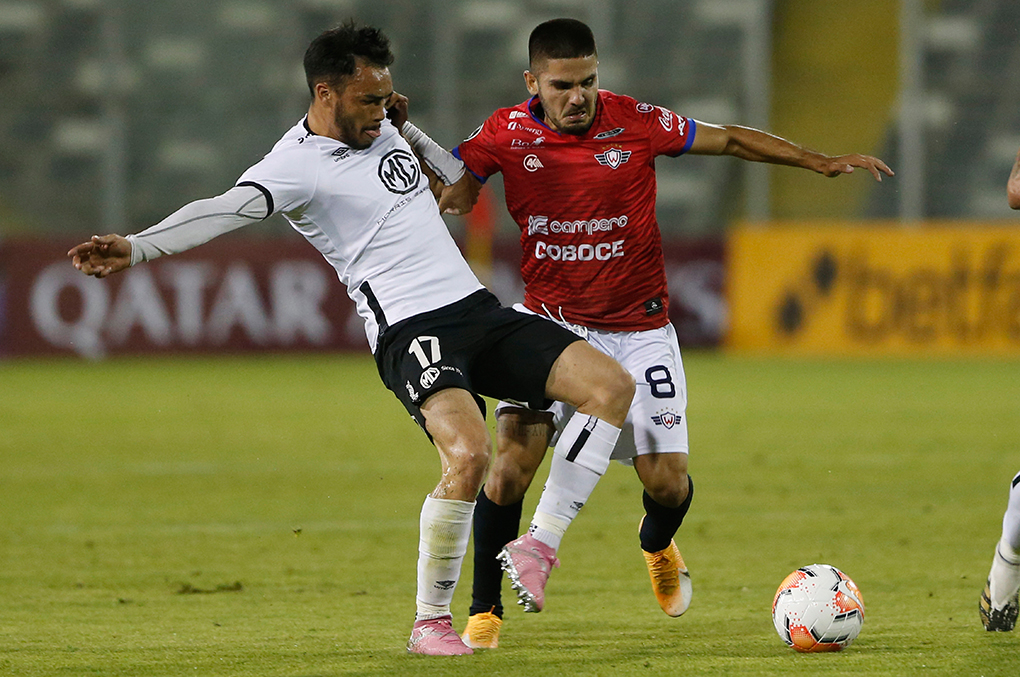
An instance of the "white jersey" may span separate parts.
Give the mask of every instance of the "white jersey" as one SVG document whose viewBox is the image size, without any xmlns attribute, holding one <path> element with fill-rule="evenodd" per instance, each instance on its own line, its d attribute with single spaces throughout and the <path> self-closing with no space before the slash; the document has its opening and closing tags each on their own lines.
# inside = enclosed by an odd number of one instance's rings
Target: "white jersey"
<svg viewBox="0 0 1020 677">
<path fill-rule="evenodd" d="M 382 121 L 381 134 L 368 149 L 356 150 L 337 140 L 311 133 L 304 118 L 284 135 L 271 151 L 241 176 L 237 186 L 253 186 L 265 194 L 271 213 L 281 212 L 288 222 L 320 251 L 337 272 L 365 322 L 368 341 L 374 353 L 380 331 L 404 319 L 454 303 L 483 287 L 467 264 L 442 219 L 426 178 L 412 150 L 388 120 Z"/>
</svg>

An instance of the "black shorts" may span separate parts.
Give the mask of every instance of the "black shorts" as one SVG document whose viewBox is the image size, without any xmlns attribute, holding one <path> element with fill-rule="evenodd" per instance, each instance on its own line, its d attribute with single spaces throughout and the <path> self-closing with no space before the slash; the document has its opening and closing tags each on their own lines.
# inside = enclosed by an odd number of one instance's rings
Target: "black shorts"
<svg viewBox="0 0 1020 677">
<path fill-rule="evenodd" d="M 486 407 L 479 395 L 525 403 L 533 407 L 544 408 L 552 404 L 545 396 L 546 383 L 553 364 L 566 347 L 582 338 L 540 316 L 528 315 L 502 306 L 496 297 L 486 290 L 479 290 L 458 302 L 399 322 L 387 328 L 379 338 L 375 357 L 382 380 L 424 430 L 425 422 L 419 406 L 431 395 L 446 388 L 461 388 L 473 394 L 484 416 Z"/>
</svg>

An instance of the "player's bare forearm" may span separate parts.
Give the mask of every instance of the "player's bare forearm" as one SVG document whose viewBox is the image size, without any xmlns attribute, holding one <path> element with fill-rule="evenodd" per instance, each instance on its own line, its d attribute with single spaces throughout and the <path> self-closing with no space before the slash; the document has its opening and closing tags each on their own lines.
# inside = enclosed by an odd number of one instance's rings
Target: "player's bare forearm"
<svg viewBox="0 0 1020 677">
<path fill-rule="evenodd" d="M 1007 196 L 1009 206 L 1013 209 L 1020 209 L 1020 151 L 1018 155 L 1011 172 L 1007 186 Z"/>
<path fill-rule="evenodd" d="M 463 176 L 452 185 L 444 187 L 439 202 L 440 211 L 445 214 L 462 215 L 469 213 L 477 202 L 482 185 L 480 181 L 470 172 L 465 172 Z"/>
<path fill-rule="evenodd" d="M 124 237 L 114 234 L 109 234 L 102 236 L 93 236 L 89 241 L 79 244 L 68 251 L 68 255 L 72 260 L 74 266 L 85 274 L 101 278 L 128 268 L 131 260 L 131 243 Z"/>
<path fill-rule="evenodd" d="M 852 172 L 858 167 L 867 170 L 880 182 L 883 174 L 891 176 L 895 173 L 882 161 L 872 156 L 857 154 L 830 156 L 806 148 L 780 137 L 752 128 L 735 125 L 720 126 L 698 123 L 695 140 L 690 149 L 690 153 L 729 155 L 746 160 L 804 168 L 830 177 Z"/>
</svg>

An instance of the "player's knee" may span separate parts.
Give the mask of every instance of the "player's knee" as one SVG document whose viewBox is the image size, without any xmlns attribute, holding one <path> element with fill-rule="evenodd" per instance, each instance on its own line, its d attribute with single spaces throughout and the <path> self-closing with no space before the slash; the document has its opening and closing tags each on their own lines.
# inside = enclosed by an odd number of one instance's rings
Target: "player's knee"
<svg viewBox="0 0 1020 677">
<path fill-rule="evenodd" d="M 484 427 L 481 432 L 469 430 L 461 430 L 443 440 L 435 439 L 437 447 L 443 448 L 449 471 L 459 480 L 473 486 L 480 487 L 488 469 L 492 454 L 491 439 Z"/>
<path fill-rule="evenodd" d="M 503 450 L 494 462 L 490 473 L 485 482 L 486 486 L 486 493 L 491 500 L 499 505 L 510 505 L 523 499 L 534 477 L 535 469 L 531 464 L 521 464 L 515 459 L 508 456 L 507 451 Z"/>
<path fill-rule="evenodd" d="M 687 474 L 683 472 L 680 476 L 674 475 L 653 477 L 645 482 L 645 490 L 656 503 L 669 508 L 677 508 L 686 500 L 689 492 L 689 486 Z"/>
<path fill-rule="evenodd" d="M 530 484 L 530 478 L 520 474 L 497 473 L 492 472 L 485 482 L 487 496 L 495 503 L 499 505 L 509 505 L 520 501 L 524 496 Z"/>
<path fill-rule="evenodd" d="M 631 405 L 635 391 L 635 381 L 631 374 L 614 361 L 611 368 L 606 369 L 595 388 L 590 399 L 594 409 L 592 413 L 618 426 L 622 424 Z"/>
</svg>

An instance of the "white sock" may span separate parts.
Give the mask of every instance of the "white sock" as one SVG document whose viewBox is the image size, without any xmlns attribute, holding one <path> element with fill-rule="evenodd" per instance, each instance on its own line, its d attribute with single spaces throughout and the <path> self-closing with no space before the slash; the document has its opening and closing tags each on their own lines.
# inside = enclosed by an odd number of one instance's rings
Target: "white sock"
<svg viewBox="0 0 1020 677">
<path fill-rule="evenodd" d="M 611 454 L 620 434 L 620 429 L 592 416 L 575 413 L 562 432 L 555 448 L 548 480 L 537 507 L 530 531 L 534 538 L 557 550 L 565 531 L 587 501 L 601 476 L 608 467 Z"/>
<path fill-rule="evenodd" d="M 1010 602 L 1020 586 L 1020 534 L 1020 473 L 1012 481 L 1007 509 L 1004 515 L 1002 535 L 996 546 L 996 552 L 989 575 L 989 592 L 993 607 L 1000 608 Z"/>
<path fill-rule="evenodd" d="M 448 615 L 468 543 L 475 503 L 465 501 L 437 499 L 430 496 L 425 499 L 420 518 L 420 535 L 417 573 L 416 620 L 426 620 Z"/>
<path fill-rule="evenodd" d="M 1012 481 L 1007 509 L 1004 515 L 1000 551 L 1002 555 L 1013 562 L 1020 562 L 1020 474 L 1016 474 Z"/>
</svg>

